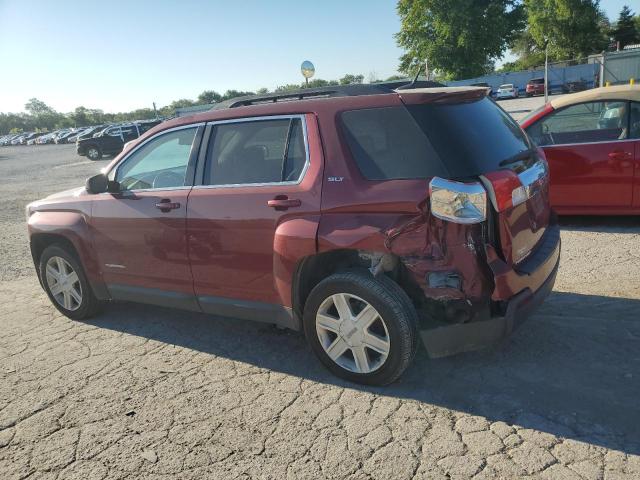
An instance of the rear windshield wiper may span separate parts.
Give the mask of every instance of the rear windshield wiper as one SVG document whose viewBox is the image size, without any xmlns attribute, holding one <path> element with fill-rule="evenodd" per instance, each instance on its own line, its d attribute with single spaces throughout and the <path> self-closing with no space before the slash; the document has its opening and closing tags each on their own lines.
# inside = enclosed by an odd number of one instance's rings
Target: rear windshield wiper
<svg viewBox="0 0 640 480">
<path fill-rule="evenodd" d="M 503 166 L 518 162 L 519 161 L 524 160 L 530 157 L 535 153 L 536 149 L 531 147 L 530 149 L 520 152 L 514 155 L 503 160 L 499 164 L 499 166 Z"/>
</svg>

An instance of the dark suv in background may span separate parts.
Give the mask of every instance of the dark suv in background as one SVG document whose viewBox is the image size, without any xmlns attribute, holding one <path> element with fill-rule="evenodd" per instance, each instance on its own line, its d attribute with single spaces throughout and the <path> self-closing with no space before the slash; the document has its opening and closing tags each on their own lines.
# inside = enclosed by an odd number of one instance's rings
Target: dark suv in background
<svg viewBox="0 0 640 480">
<path fill-rule="evenodd" d="M 84 135 L 77 140 L 76 145 L 77 153 L 82 156 L 86 156 L 92 160 L 98 160 L 104 155 L 110 155 L 120 153 L 123 149 L 126 143 L 137 138 L 161 122 L 155 121 L 138 122 L 122 125 L 116 125 L 108 127 L 90 136 Z"/>
<path fill-rule="evenodd" d="M 72 319 L 86 319 L 96 314 L 101 303 L 111 300 L 133 301 L 264 322 L 302 331 L 321 362 L 336 375 L 357 382 L 380 385 L 395 381 L 412 361 L 420 338 L 431 356 L 439 357 L 492 344 L 510 333 L 552 290 L 560 258 L 560 237 L 549 207 L 547 166 L 543 152 L 535 147 L 511 117 L 487 97 L 488 89 L 464 87 L 392 89 L 373 85 L 324 88 L 280 95 L 235 99 L 207 112 L 162 123 L 137 140 L 84 187 L 31 203 L 27 208 L 31 250 L 42 285 L 55 307 Z M 122 146 L 123 126 L 115 134 Z"/>
</svg>

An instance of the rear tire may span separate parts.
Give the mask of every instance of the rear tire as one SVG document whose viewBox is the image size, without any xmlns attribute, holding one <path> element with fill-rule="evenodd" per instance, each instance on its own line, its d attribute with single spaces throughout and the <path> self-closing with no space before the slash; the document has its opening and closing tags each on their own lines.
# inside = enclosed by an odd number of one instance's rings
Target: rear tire
<svg viewBox="0 0 640 480">
<path fill-rule="evenodd" d="M 415 308 L 406 294 L 395 282 L 383 275 L 376 277 L 365 271 L 334 274 L 320 282 L 311 292 L 305 304 L 303 319 L 305 335 L 314 352 L 324 366 L 338 377 L 354 382 L 369 385 L 386 385 L 397 380 L 409 365 L 416 354 L 418 333 L 418 320 Z"/>
<path fill-rule="evenodd" d="M 45 291 L 56 308 L 67 317 L 76 320 L 89 319 L 97 314 L 101 305 L 95 296 L 79 261 L 75 255 L 62 246 L 56 244 L 45 248 L 40 257 L 39 266 L 40 278 Z"/>
</svg>

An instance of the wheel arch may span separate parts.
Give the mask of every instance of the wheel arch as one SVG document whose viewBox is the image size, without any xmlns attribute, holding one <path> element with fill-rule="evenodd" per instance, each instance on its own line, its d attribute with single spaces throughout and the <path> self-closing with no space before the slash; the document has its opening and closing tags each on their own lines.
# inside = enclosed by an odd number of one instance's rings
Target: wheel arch
<svg viewBox="0 0 640 480">
<path fill-rule="evenodd" d="M 81 264 L 96 296 L 100 299 L 109 299 L 110 295 L 102 279 L 101 269 L 89 242 L 89 229 L 83 214 L 76 212 L 35 212 L 29 219 L 30 250 L 39 278 L 39 263 L 42 253 L 48 246 L 56 244 L 60 245 L 71 253 Z"/>
<path fill-rule="evenodd" d="M 301 318 L 304 310 L 304 306 L 309 295 L 313 288 L 326 278 L 335 273 L 357 269 L 363 271 L 367 271 L 372 275 L 384 275 L 388 277 L 400 286 L 414 303 L 419 303 L 421 289 L 413 280 L 400 258 L 394 254 L 355 249 L 337 249 L 304 257 L 297 263 L 292 284 L 292 300 L 294 312 Z"/>
</svg>

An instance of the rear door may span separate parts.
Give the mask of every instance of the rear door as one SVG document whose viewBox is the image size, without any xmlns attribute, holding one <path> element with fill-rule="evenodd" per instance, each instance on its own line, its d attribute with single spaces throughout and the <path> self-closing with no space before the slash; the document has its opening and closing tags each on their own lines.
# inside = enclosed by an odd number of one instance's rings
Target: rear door
<svg viewBox="0 0 640 480">
<path fill-rule="evenodd" d="M 629 104 L 625 101 L 609 102 L 598 101 L 574 105 L 552 112 L 529 127 L 527 131 L 534 141 L 543 148 L 549 164 L 551 178 L 550 197 L 552 207 L 558 207 L 561 211 L 580 212 L 593 212 L 600 208 L 629 208 L 632 203 L 634 168 L 634 141 L 629 139 Z"/>
<path fill-rule="evenodd" d="M 120 151 L 123 145 L 121 127 L 119 126 L 115 126 L 107 129 L 102 135 L 99 139 L 100 143 L 100 147 L 103 154 L 109 154 Z"/>
<path fill-rule="evenodd" d="M 316 237 L 320 206 L 320 175 L 322 162 L 315 119 L 312 115 L 290 115 L 224 121 L 210 125 L 205 167 L 200 174 L 200 186 L 195 186 L 189 198 L 188 213 L 189 252 L 196 295 L 203 310 L 211 313 L 276 322 L 272 316 L 281 314 L 280 306 L 291 307 L 291 282 L 296 260 L 316 252 Z"/>
</svg>

